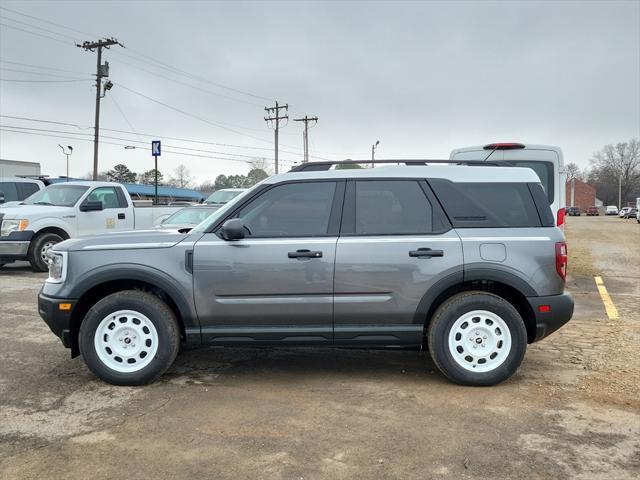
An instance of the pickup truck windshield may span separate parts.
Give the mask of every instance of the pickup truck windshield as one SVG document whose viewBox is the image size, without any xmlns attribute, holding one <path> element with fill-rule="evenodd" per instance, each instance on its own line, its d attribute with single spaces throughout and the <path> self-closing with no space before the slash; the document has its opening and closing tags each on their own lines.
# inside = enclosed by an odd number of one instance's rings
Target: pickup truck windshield
<svg viewBox="0 0 640 480">
<path fill-rule="evenodd" d="M 228 191 L 230 190 L 220 190 L 215 192 L 206 199 L 206 203 L 211 204 L 224 204 L 228 202 L 232 199 L 239 195 L 243 190 Z"/>
<path fill-rule="evenodd" d="M 62 185 L 51 185 L 27 198 L 23 203 L 26 205 L 41 205 L 62 206 L 69 207 L 74 206 L 86 191 L 89 187 L 76 185 Z"/>
</svg>

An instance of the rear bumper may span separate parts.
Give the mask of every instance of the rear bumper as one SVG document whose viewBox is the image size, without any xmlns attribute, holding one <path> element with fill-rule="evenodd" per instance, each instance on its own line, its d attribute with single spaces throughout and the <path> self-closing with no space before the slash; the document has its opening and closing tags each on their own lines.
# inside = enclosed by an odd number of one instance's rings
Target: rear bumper
<svg viewBox="0 0 640 480">
<path fill-rule="evenodd" d="M 571 295 L 567 292 L 560 295 L 533 297 L 526 297 L 534 313 L 536 321 L 536 330 L 534 342 L 538 341 L 544 338 L 560 328 L 572 318 L 574 307 L 574 302 Z M 542 309 L 547 311 L 539 311 L 542 306 L 549 307 Z"/>
<path fill-rule="evenodd" d="M 7 236 L 0 237 L 0 258 L 11 260 L 18 260 L 26 258 L 31 240 L 35 232 L 27 231 L 21 232 L 13 232 Z"/>
<path fill-rule="evenodd" d="M 71 318 L 73 310 L 76 306 L 76 300 L 60 299 L 46 296 L 39 292 L 38 299 L 38 308 L 39 314 L 55 335 L 59 337 L 66 348 L 71 348 L 72 344 L 71 337 Z M 59 303 L 71 303 L 71 310 L 60 310 Z"/>
</svg>

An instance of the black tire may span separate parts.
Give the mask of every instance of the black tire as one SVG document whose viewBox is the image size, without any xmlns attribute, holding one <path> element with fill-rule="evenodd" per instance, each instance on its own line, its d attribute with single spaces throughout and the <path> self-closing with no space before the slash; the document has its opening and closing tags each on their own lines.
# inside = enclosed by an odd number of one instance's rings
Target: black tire
<svg viewBox="0 0 640 480">
<path fill-rule="evenodd" d="M 523 360 L 527 344 L 527 335 L 525 326 L 521 316 L 511 303 L 496 295 L 480 291 L 471 291 L 458 294 L 448 299 L 436 310 L 429 325 L 427 343 L 433 360 L 441 372 L 453 382 L 469 386 L 488 386 L 500 383 L 513 375 Z M 490 371 L 481 372 L 471 371 L 476 360 L 472 361 L 464 368 L 456 361 L 449 345 L 450 333 L 457 321 L 472 311 L 487 311 L 501 319 L 508 329 L 511 338 L 509 350 L 496 354 L 505 360 Z M 471 339 L 479 330 L 482 334 L 482 328 L 492 329 L 487 320 L 474 316 L 472 322 L 478 321 L 479 328 L 468 322 L 471 327 L 469 332 L 469 353 L 474 352 L 470 348 L 478 338 Z M 462 350 L 458 356 L 462 363 L 462 355 L 467 350 Z M 492 362 L 485 359 L 484 363 L 488 365 Z M 494 344 L 499 345 L 499 336 Z M 454 333 L 457 342 L 459 337 Z M 467 354 L 466 358 L 474 358 Z M 461 340 L 467 342 L 466 337 Z M 479 347 L 486 347 L 484 343 Z M 489 346 L 487 352 L 492 349 Z"/>
<path fill-rule="evenodd" d="M 88 312 L 81 325 L 79 333 L 79 345 L 80 351 L 88 368 L 99 378 L 114 385 L 133 386 L 148 384 L 160 377 L 173 363 L 177 355 L 180 344 L 180 330 L 173 312 L 163 301 L 148 293 L 135 290 L 129 290 L 112 294 L 97 302 Z M 95 340 L 96 332 L 103 321 L 116 312 L 125 310 L 131 311 L 142 315 L 153 324 L 157 333 L 157 349 L 150 362 L 140 370 L 128 372 L 117 371 L 104 362 L 96 350 Z"/>
<path fill-rule="evenodd" d="M 46 260 L 44 257 L 44 250 L 64 240 L 61 236 L 53 233 L 43 233 L 35 236 L 31 241 L 27 256 L 29 262 L 34 270 L 40 272 L 48 271 L 48 265 Z"/>
</svg>

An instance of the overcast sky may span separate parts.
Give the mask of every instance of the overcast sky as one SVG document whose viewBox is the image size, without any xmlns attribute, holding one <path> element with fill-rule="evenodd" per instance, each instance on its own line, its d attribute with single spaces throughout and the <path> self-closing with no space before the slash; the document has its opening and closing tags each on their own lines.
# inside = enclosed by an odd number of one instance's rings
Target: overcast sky
<svg viewBox="0 0 640 480">
<path fill-rule="evenodd" d="M 152 137 L 164 141 L 159 170 L 166 174 L 183 162 L 198 181 L 213 180 L 219 173 L 246 173 L 250 156 L 273 158 L 273 134 L 262 118 L 273 100 L 289 104 L 289 116 L 319 116 L 318 124 L 310 132 L 310 155 L 331 159 L 370 158 L 371 143 L 380 140 L 377 158 L 447 158 L 452 148 L 500 141 L 561 145 L 567 161 L 586 166 L 592 153 L 604 145 L 640 136 L 640 1 L 387 2 L 316 2 L 22 1 L 0 0 L 0 122 L 0 158 L 41 162 L 43 174 L 65 174 L 64 157 L 57 144 L 73 145 L 70 175 L 80 176 L 92 170 L 95 81 L 96 54 L 75 47 L 73 43 L 113 35 L 127 48 L 113 47 L 104 53 L 114 85 L 102 101 L 101 134 L 106 137 L 100 147 L 100 171 L 122 162 L 138 173 L 154 167 L 149 150 L 123 148 L 123 144 L 147 148 Z M 302 122 L 291 122 L 281 130 L 281 158 L 286 168 L 302 157 Z M 6 115 L 74 124 L 80 127 L 11 119 Z M 168 137 L 231 145 L 225 146 L 172 140 Z M 168 153 L 172 145 L 176 151 L 204 157 Z"/>
</svg>

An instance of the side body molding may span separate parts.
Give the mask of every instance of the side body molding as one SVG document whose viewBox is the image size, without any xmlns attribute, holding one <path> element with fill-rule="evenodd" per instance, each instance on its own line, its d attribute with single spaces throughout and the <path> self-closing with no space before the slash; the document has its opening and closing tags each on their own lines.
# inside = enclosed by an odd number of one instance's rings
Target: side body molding
<svg viewBox="0 0 640 480">
<path fill-rule="evenodd" d="M 79 299 L 88 291 L 94 287 L 106 282 L 121 280 L 135 280 L 151 284 L 165 291 L 175 303 L 181 313 L 186 331 L 188 342 L 200 343 L 200 324 L 194 307 L 192 298 L 187 294 L 188 290 L 175 279 L 162 271 L 146 265 L 124 263 L 115 268 L 111 265 L 102 266 L 88 271 L 74 281 L 72 290 L 65 295 L 66 298 Z"/>
</svg>

